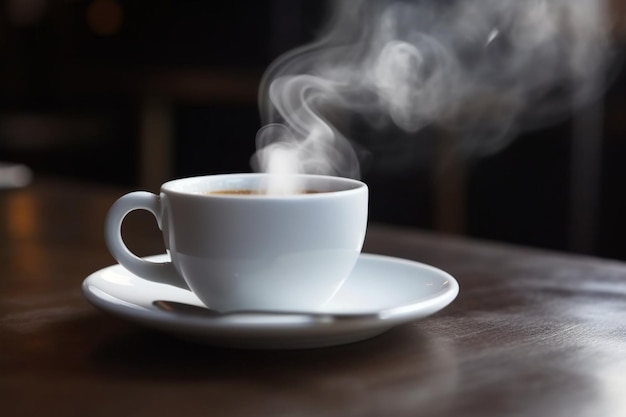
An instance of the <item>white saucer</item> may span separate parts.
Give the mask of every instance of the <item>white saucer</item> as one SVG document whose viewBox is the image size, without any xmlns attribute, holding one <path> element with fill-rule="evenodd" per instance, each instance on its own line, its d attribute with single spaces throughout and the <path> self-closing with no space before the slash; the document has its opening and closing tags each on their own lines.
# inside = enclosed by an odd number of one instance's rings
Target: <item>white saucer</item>
<svg viewBox="0 0 626 417">
<path fill-rule="evenodd" d="M 444 271 L 418 262 L 378 255 L 362 254 L 349 278 L 323 310 L 329 312 L 372 313 L 385 312 L 379 317 L 368 316 L 359 320 L 320 322 L 312 321 L 300 316 L 279 317 L 260 314 L 251 316 L 209 317 L 188 316 L 160 310 L 151 303 L 156 300 L 168 300 L 203 306 L 193 293 L 177 288 L 144 280 L 129 272 L 120 265 L 109 266 L 88 276 L 83 283 L 83 293 L 90 302 L 102 310 L 146 326 L 171 333 L 181 337 L 217 346 L 262 349 L 282 349 L 311 348 L 344 344 L 371 338 L 399 325 L 428 316 L 444 308 L 456 298 L 459 288 L 455 279 Z M 169 260 L 167 254 L 148 257 L 157 261 Z"/>
</svg>

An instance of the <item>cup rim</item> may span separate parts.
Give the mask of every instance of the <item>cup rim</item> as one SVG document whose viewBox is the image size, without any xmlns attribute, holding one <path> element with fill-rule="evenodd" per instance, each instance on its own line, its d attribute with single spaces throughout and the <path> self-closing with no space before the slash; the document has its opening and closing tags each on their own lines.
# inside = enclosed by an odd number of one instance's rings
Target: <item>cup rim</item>
<svg viewBox="0 0 626 417">
<path fill-rule="evenodd" d="M 315 193 L 281 194 L 221 194 L 189 189 L 184 189 L 178 188 L 182 184 L 209 181 L 218 181 L 221 179 L 233 179 L 237 177 L 244 179 L 268 179 L 274 177 L 284 177 L 284 175 L 265 173 L 232 173 L 201 175 L 184 177 L 173 179 L 166 182 L 161 185 L 160 190 L 167 193 L 188 196 L 201 196 L 205 198 L 234 199 L 304 199 L 326 198 L 332 195 L 343 195 L 356 193 L 368 188 L 367 184 L 361 180 L 338 176 L 315 174 L 288 174 L 289 177 L 304 178 L 309 180 L 324 181 L 328 181 L 338 184 L 343 184 L 343 188 L 335 190 L 324 190 L 323 192 Z"/>
</svg>

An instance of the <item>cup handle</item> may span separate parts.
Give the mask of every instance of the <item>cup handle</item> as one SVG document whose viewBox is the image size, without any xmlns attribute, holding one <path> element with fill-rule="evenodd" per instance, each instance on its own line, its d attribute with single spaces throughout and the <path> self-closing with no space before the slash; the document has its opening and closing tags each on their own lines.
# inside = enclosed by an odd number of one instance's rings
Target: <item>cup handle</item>
<svg viewBox="0 0 626 417">
<path fill-rule="evenodd" d="M 144 191 L 135 191 L 122 196 L 111 206 L 105 220 L 105 242 L 112 256 L 125 268 L 132 273 L 144 279 L 159 283 L 167 284 L 184 289 L 190 290 L 187 284 L 174 267 L 171 261 L 162 263 L 147 261 L 137 256 L 129 250 L 123 240 L 121 230 L 123 219 L 131 212 L 135 210 L 145 210 L 153 214 L 159 227 L 161 226 L 160 196 Z"/>
</svg>

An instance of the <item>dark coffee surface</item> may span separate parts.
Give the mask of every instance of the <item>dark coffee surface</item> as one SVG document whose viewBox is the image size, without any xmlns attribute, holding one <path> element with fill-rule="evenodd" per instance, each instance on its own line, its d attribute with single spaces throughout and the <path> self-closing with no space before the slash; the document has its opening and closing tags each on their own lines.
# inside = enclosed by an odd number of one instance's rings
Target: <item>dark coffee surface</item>
<svg viewBox="0 0 626 417">
<path fill-rule="evenodd" d="M 255 190 L 245 189 L 228 189 L 230 190 L 226 190 L 212 191 L 208 192 L 205 194 L 214 195 L 257 195 L 264 194 L 263 192 Z"/>
<path fill-rule="evenodd" d="M 212 195 L 268 195 L 269 193 L 265 191 L 261 190 L 241 189 L 229 189 L 223 190 L 210 191 L 205 194 Z M 310 190 L 304 190 L 293 194 L 313 194 L 322 193 L 322 191 Z"/>
</svg>

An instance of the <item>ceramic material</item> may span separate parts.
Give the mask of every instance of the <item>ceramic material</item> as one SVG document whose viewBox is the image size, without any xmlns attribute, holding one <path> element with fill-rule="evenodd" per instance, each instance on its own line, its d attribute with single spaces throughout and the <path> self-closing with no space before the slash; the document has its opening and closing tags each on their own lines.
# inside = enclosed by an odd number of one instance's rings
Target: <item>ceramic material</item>
<svg viewBox="0 0 626 417">
<path fill-rule="evenodd" d="M 377 255 L 361 254 L 349 277 L 321 311 L 331 313 L 364 313 L 368 315 L 361 320 L 327 321 L 312 320 L 304 316 L 274 316 L 265 314 L 217 317 L 198 317 L 164 311 L 153 305 L 154 300 L 168 300 L 202 306 L 200 299 L 192 292 L 167 285 L 152 282 L 138 277 L 119 265 L 110 266 L 93 273 L 83 281 L 83 293 L 92 304 L 107 312 L 146 326 L 199 342 L 226 347 L 264 349 L 280 349 L 311 348 L 344 344 L 364 340 L 385 332 L 396 326 L 429 316 L 444 308 L 456 298 L 459 288 L 455 279 L 446 272 L 428 265 L 407 260 Z M 167 261 L 168 255 L 158 255 L 146 259 L 155 262 Z"/>
<path fill-rule="evenodd" d="M 305 189 L 319 192 L 311 194 L 261 195 L 207 194 L 212 191 L 249 189 L 265 190 L 276 176 L 264 174 L 227 174 L 188 178 L 171 181 L 162 185 L 160 195 L 139 191 L 124 195 L 113 204 L 106 219 L 105 237 L 109 250 L 118 262 L 137 276 L 191 290 L 206 304 L 219 311 L 276 309 L 291 310 L 298 308 L 313 309 L 321 307 L 341 285 L 352 269 L 361 251 L 367 224 L 368 188 L 363 182 L 345 178 L 311 175 L 294 175 L 289 177 L 302 182 Z M 154 263 L 135 256 L 124 244 L 121 234 L 121 224 L 125 216 L 133 210 L 147 210 L 154 215 L 163 233 L 166 248 L 172 262 Z"/>
</svg>

